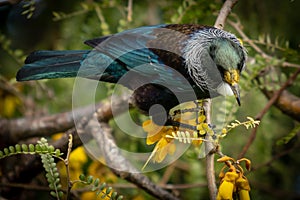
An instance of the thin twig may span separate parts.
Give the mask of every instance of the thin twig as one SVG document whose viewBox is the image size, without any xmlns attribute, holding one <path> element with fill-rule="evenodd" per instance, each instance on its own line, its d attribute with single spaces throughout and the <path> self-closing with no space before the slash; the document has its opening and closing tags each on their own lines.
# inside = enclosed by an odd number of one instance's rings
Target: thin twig
<svg viewBox="0 0 300 200">
<path fill-rule="evenodd" d="M 294 146 L 293 147 L 279 153 L 274 156 L 269 160 L 266 162 L 251 168 L 251 172 L 255 171 L 265 166 L 268 166 L 275 161 L 284 156 L 299 148 L 300 145 L 299 144 Z"/>
<path fill-rule="evenodd" d="M 159 184 L 160 187 L 164 189 L 173 190 L 183 190 L 195 188 L 202 187 L 207 187 L 207 184 L 205 183 L 189 183 L 187 184 Z M 137 185 L 130 183 L 109 183 L 106 185 L 115 189 L 137 189 L 138 187 Z M 74 191 L 82 193 L 81 192 L 91 191 L 91 187 L 85 187 L 83 188 L 79 188 L 72 190 Z M 49 191 L 49 186 L 48 189 Z M 0 185 L 1 187 L 1 183 Z"/>
<path fill-rule="evenodd" d="M 47 186 L 35 185 L 35 184 L 19 183 L 4 182 L 0 182 L 0 187 L 2 188 L 6 187 L 15 188 L 19 188 L 28 190 L 43 191 L 51 191 L 51 189 Z M 64 191 L 63 188 L 62 191 Z"/>
<path fill-rule="evenodd" d="M 297 77 L 300 72 L 300 67 L 281 87 L 276 93 L 274 93 L 273 97 L 272 97 L 261 111 L 261 112 L 256 115 L 255 119 L 260 120 L 261 120 L 266 113 L 270 108 L 276 101 L 285 89 L 292 84 Z M 256 137 L 258 126 L 256 126 L 252 131 L 246 144 L 241 152 L 238 157 L 239 158 L 245 157 L 244 156 L 252 144 Z"/>
<path fill-rule="evenodd" d="M 133 0 L 128 0 L 127 13 L 127 21 L 130 22 L 132 21 L 132 14 L 133 12 L 132 11 L 133 7 L 132 9 L 133 5 Z"/>
<path fill-rule="evenodd" d="M 70 173 L 69 162 L 70 154 L 72 150 L 73 142 L 73 138 L 72 134 L 69 134 L 69 139 L 68 146 L 67 155 L 64 161 L 66 168 L 66 173 L 68 182 L 67 195 L 66 193 L 67 199 L 68 200 L 70 199 L 70 192 L 73 185 L 73 184 L 70 180 Z"/>
<path fill-rule="evenodd" d="M 227 21 L 239 34 L 242 38 L 245 43 L 247 42 L 254 50 L 264 58 L 268 60 L 274 59 L 273 58 L 273 57 L 264 52 L 260 47 L 256 45 L 256 43 L 252 40 L 242 31 L 240 22 L 239 21 L 237 17 L 237 22 L 234 22 L 230 20 L 227 20 Z M 300 65 L 295 63 L 292 63 L 285 61 L 280 65 L 283 67 L 287 67 L 300 68 Z"/>
</svg>

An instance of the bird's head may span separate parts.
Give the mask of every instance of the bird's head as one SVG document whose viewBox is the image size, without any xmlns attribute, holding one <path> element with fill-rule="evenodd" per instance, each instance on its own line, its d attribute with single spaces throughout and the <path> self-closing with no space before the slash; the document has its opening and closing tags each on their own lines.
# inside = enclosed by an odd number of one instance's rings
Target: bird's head
<svg viewBox="0 0 300 200">
<path fill-rule="evenodd" d="M 241 45 L 227 38 L 220 37 L 213 40 L 209 48 L 209 53 L 212 59 L 216 65 L 221 75 L 223 82 L 222 86 L 225 94 L 231 94 L 233 93 L 236 98 L 238 104 L 240 105 L 240 95 L 238 83 L 239 83 L 240 74 L 244 66 L 245 60 L 245 53 Z M 230 88 L 229 90 L 226 88 Z"/>
</svg>

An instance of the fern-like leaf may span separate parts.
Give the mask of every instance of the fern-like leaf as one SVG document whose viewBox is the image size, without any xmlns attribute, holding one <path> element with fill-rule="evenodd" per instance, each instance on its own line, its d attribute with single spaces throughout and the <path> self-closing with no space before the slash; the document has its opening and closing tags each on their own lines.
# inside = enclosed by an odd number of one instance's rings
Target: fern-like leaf
<svg viewBox="0 0 300 200">
<path fill-rule="evenodd" d="M 91 191 L 96 192 L 94 193 L 98 196 L 101 195 L 100 197 L 103 199 L 118 200 L 122 200 L 123 198 L 123 196 L 118 194 L 117 192 L 113 191 L 113 188 L 107 185 L 105 182 L 101 183 L 100 184 L 100 180 L 98 178 L 94 179 L 94 177 L 90 175 L 88 176 L 83 175 L 85 174 L 81 174 L 79 177 L 80 180 L 75 182 L 79 182 L 83 184 L 92 186 L 92 187 Z"/>
<path fill-rule="evenodd" d="M 187 131 L 183 132 L 185 131 L 179 131 L 175 132 L 172 132 L 172 135 L 167 135 L 164 137 L 177 140 L 182 143 L 186 143 L 190 144 L 194 141 L 206 141 L 202 138 L 197 136 L 199 135 L 198 134 L 195 130 L 191 135 L 191 133 Z"/>
</svg>

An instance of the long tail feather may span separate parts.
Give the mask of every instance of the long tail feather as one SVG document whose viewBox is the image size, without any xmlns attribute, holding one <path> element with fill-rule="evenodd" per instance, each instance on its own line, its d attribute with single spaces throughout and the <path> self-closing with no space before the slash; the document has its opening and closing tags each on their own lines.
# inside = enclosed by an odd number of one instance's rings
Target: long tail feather
<svg viewBox="0 0 300 200">
<path fill-rule="evenodd" d="M 90 51 L 88 50 L 73 50 L 71 51 L 37 51 L 30 54 L 25 61 L 25 65 L 19 70 L 16 77 L 18 81 L 36 80 L 43 79 L 63 78 L 68 77 L 74 77 L 76 76 L 82 62 Z"/>
</svg>

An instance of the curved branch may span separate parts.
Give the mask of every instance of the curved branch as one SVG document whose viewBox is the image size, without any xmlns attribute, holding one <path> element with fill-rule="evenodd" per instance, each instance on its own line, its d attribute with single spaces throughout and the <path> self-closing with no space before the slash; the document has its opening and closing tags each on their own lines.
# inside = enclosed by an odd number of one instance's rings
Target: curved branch
<svg viewBox="0 0 300 200">
<path fill-rule="evenodd" d="M 112 130 L 106 122 L 100 122 L 100 127 L 97 117 L 96 113 L 86 128 L 86 132 L 91 132 L 98 145 L 103 153 L 106 162 L 111 169 L 116 175 L 133 183 L 147 192 L 153 196 L 159 199 L 172 200 L 178 200 L 178 198 L 173 195 L 152 182 L 149 178 L 138 172 L 138 170 L 129 163 L 127 159 L 121 155 L 121 153 L 113 138 L 112 134 Z"/>
<path fill-rule="evenodd" d="M 179 199 L 169 192 L 158 186 L 143 175 L 138 173 L 130 173 L 125 171 L 137 171 L 120 153 L 117 149 L 118 148 L 114 142 L 113 136 L 111 134 L 111 130 L 107 123 L 109 119 L 113 117 L 111 108 L 114 108 L 115 113 L 121 114 L 126 107 L 121 106 L 128 102 L 128 96 L 123 96 L 112 103 L 110 101 L 100 104 L 97 110 L 97 119 L 94 114 L 89 117 L 83 117 L 77 125 L 77 129 L 73 128 L 66 132 L 68 133 L 72 133 L 73 137 L 73 149 L 74 149 L 82 145 L 80 134 L 84 135 L 85 141 L 95 138 L 98 143 L 102 147 L 105 152 L 106 158 L 106 162 L 113 166 L 121 166 L 123 170 L 120 171 L 112 169 L 115 174 L 133 183 L 155 197 L 162 199 L 178 200 Z M 12 173 L 6 172 L 7 175 L 1 177 L 0 182 L 18 182 L 25 183 L 29 181 L 44 170 L 40 161 L 37 157 L 22 157 L 21 165 L 16 165 L 11 169 Z M 66 134 L 60 139 L 53 142 L 48 142 L 56 148 L 59 148 L 62 152 L 66 152 L 68 147 L 68 134 Z M 2 193 L 7 196 L 15 195 L 13 190 L 8 190 Z M 95 123 L 99 124 L 98 120 L 101 121 L 101 131 L 99 131 L 95 125 Z"/>
<path fill-rule="evenodd" d="M 93 114 L 93 106 L 87 106 L 89 107 L 80 108 L 73 111 L 45 116 L 33 118 L 23 118 L 11 120 L 1 119 L 0 122 L 0 127 L 4 127 L 0 129 L 0 135 L 1 141 L 5 141 L 5 144 L 14 144 L 21 140 L 33 137 L 49 136 L 55 133 L 62 132 L 74 127 L 74 122 L 73 113 L 79 118 Z"/>
<path fill-rule="evenodd" d="M 62 113 L 39 117 L 33 118 L 23 118 L 11 120 L 4 119 L 0 119 L 0 139 L 1 143 L 6 145 L 15 144 L 21 140 L 34 137 L 50 136 L 56 133 L 60 132 L 64 132 L 71 128 L 75 126 L 75 122 L 80 120 L 83 117 L 90 117 L 97 109 L 101 109 L 101 120 L 107 120 L 111 119 L 112 115 L 111 106 L 109 105 L 111 102 L 107 101 L 103 103 L 102 102 L 95 105 L 90 105 L 85 107 Z M 125 108 L 121 105 L 128 102 L 129 97 L 126 95 L 122 95 L 124 96 L 120 96 L 119 101 L 112 102 L 114 107 L 114 109 L 121 113 L 122 113 Z"/>
<path fill-rule="evenodd" d="M 234 22 L 230 20 L 228 20 L 228 22 L 239 34 L 242 38 L 243 41 L 248 43 L 254 50 L 264 58 L 267 60 L 272 60 L 273 58 L 273 57 L 264 52 L 260 47 L 255 44 L 255 42 L 254 42 L 245 34 L 241 28 L 240 22 Z M 285 61 L 282 63 L 282 67 L 289 67 L 296 68 L 300 68 L 300 65 L 295 63 L 292 63 Z"/>
<path fill-rule="evenodd" d="M 214 25 L 216 28 L 223 29 L 225 24 L 225 22 L 233 7 L 238 1 L 239 0 L 226 0 L 221 9 L 216 20 Z"/>
<path fill-rule="evenodd" d="M 18 163 L 16 163 L 9 168 L 3 171 L 3 176 L 0 176 L 0 182 L 21 183 L 27 183 L 29 182 L 44 170 L 41 162 L 39 157 L 30 155 L 21 155 L 18 159 Z M 71 123 L 67 126 L 72 126 L 63 137 L 56 141 L 49 141 L 49 144 L 54 146 L 56 148 L 60 149 L 63 153 L 67 152 L 68 146 L 68 135 L 70 132 L 73 136 L 73 149 L 74 149 L 82 145 L 80 134 L 85 134 L 85 136 L 90 133 L 82 132 L 78 132 L 78 130 L 74 128 L 74 121 L 72 115 L 72 111 L 60 114 L 52 115 L 58 117 L 63 117 L 68 116 L 66 122 Z M 88 116 L 84 116 L 89 114 L 91 119 L 93 108 L 92 110 L 90 106 L 85 108 L 76 110 L 77 115 L 78 119 L 81 115 L 82 118 L 77 125 L 77 127 L 83 127 L 87 126 Z M 112 106 L 110 102 L 109 102 L 99 104 L 98 111 L 99 118 L 103 119 L 108 119 L 112 117 L 111 106 Z M 120 114 L 124 111 L 124 106 L 117 106 L 119 105 L 123 105 L 127 98 L 128 97 L 120 97 L 116 102 L 115 100 L 113 104 L 115 111 Z M 15 190 L 7 189 L 5 190 L 1 190 L 1 195 L 12 198 L 15 195 L 19 196 L 19 193 L 16 193 Z M 46 119 L 46 118 L 61 122 L 64 120 L 55 119 L 55 117 L 44 117 L 40 119 Z M 36 129 L 36 132 L 44 130 L 43 126 Z M 4 120 L 1 121 L 1 123 L 4 124 Z M 3 132 L 0 128 L 1 135 Z M 30 127 L 30 124 L 25 125 Z M 27 136 L 22 136 L 23 139 Z M 32 140 L 29 142 L 34 143 Z M 81 113 L 80 111 L 86 111 Z M 19 133 L 14 133 L 19 135 Z M 87 139 L 88 137 L 84 137 Z M 93 137 L 89 137 L 91 139 Z M 30 123 L 30 121 L 27 122 Z M 18 128 L 21 129 L 21 127 Z"/>
<path fill-rule="evenodd" d="M 300 99 L 299 97 L 294 95 L 286 90 L 285 89 L 276 101 L 275 101 L 274 105 L 279 109 L 285 114 L 300 122 Z M 262 91 L 268 99 L 271 99 L 275 92 L 273 91 L 262 90 Z"/>
<path fill-rule="evenodd" d="M 285 89 L 293 83 L 297 77 L 300 72 L 300 69 L 298 69 L 282 86 L 279 90 L 274 93 L 273 94 L 270 98 L 268 103 L 267 103 L 262 111 L 255 116 L 256 119 L 261 120 L 262 118 L 270 108 L 272 105 L 276 103 L 280 99 L 281 95 Z M 239 155 L 238 157 L 240 158 L 244 157 L 244 156 L 252 144 L 256 137 L 258 126 L 256 126 L 252 131 L 247 142 L 242 151 Z M 285 100 L 288 101 L 292 101 L 290 100 Z"/>
</svg>

